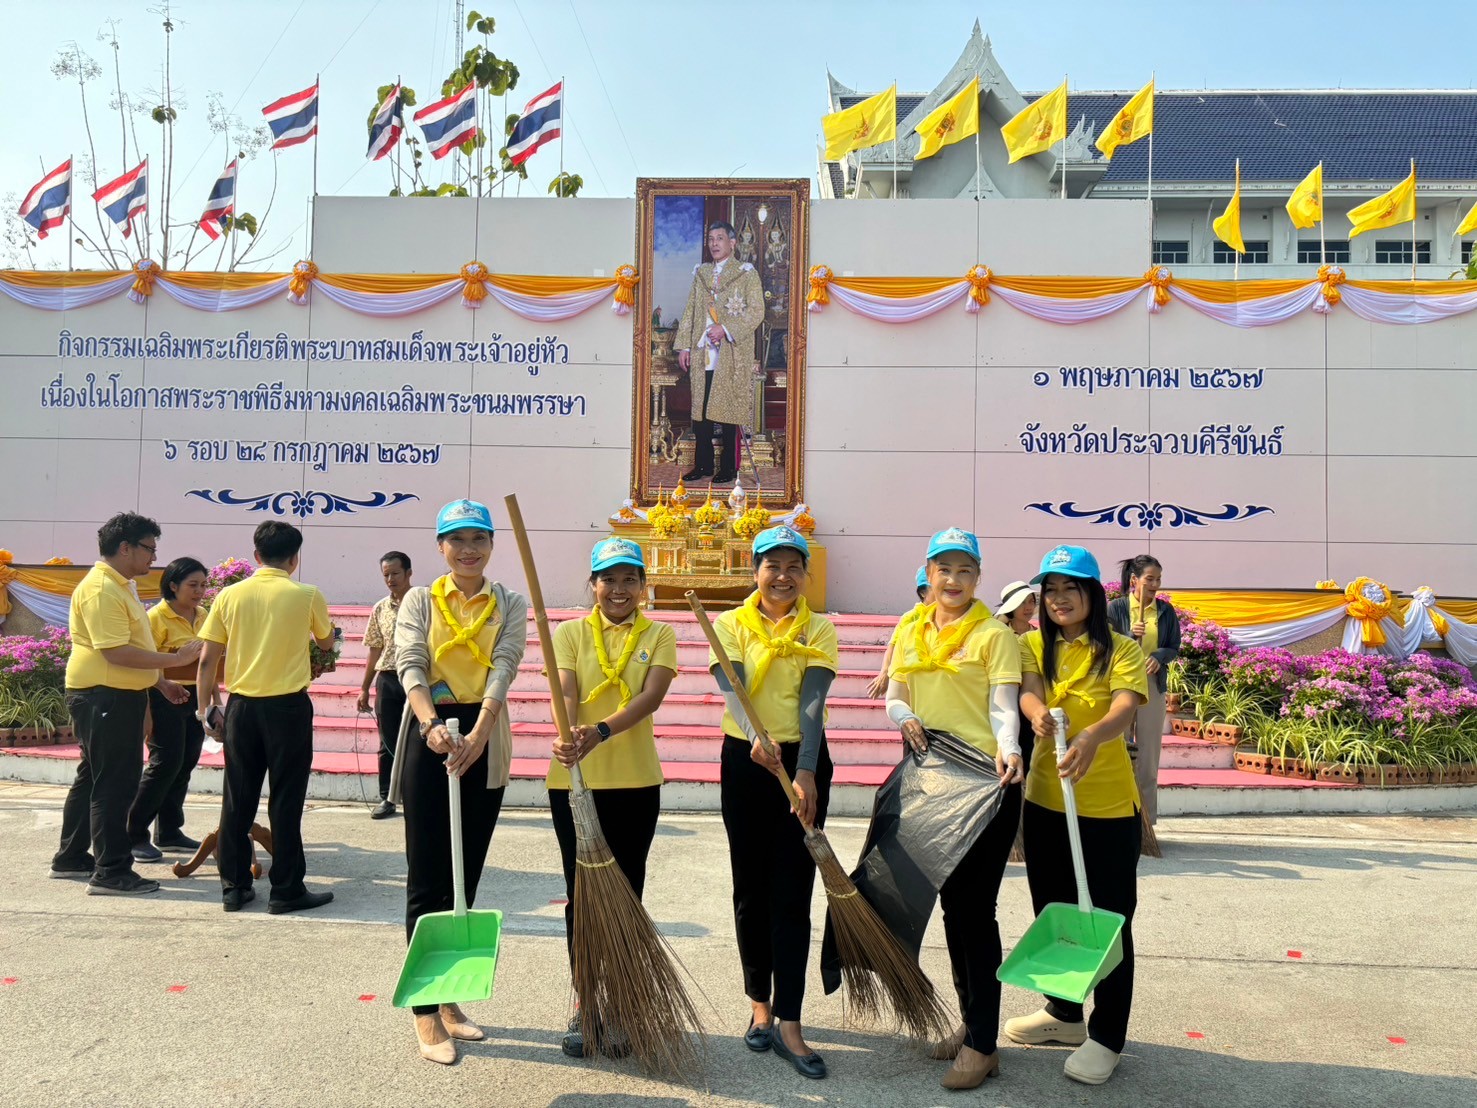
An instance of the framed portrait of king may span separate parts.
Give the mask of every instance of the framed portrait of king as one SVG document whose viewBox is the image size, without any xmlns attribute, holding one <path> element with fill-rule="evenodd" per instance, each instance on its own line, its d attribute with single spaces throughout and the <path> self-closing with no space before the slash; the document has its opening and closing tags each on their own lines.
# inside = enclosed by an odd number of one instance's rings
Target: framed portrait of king
<svg viewBox="0 0 1477 1108">
<path fill-rule="evenodd" d="M 713 486 L 715 499 L 726 499 L 738 483 L 752 503 L 756 490 L 767 507 L 793 506 L 802 493 L 809 181 L 803 179 L 637 179 L 637 262 L 640 276 L 634 332 L 632 499 L 647 504 L 682 481 L 692 493 Z"/>
</svg>

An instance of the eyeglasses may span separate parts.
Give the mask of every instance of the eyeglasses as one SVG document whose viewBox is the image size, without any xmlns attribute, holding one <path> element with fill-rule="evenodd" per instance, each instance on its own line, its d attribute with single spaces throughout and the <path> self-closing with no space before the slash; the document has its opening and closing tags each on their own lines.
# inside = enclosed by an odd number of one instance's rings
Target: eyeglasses
<svg viewBox="0 0 1477 1108">
<path fill-rule="evenodd" d="M 157 555 L 157 543 L 153 544 L 135 543 L 132 545 L 139 549 L 145 550 L 150 553 L 151 558 Z"/>
</svg>

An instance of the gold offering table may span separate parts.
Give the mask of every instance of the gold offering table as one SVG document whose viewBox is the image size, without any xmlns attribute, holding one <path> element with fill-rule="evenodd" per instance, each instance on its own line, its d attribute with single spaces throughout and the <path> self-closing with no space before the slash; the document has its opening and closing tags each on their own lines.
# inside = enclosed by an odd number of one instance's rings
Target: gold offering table
<svg viewBox="0 0 1477 1108">
<path fill-rule="evenodd" d="M 735 535 L 727 524 L 704 528 L 689 519 L 678 533 L 668 536 L 655 534 L 649 524 L 638 521 L 615 526 L 615 533 L 640 544 L 647 567 L 647 601 L 651 609 L 686 609 L 684 593 L 694 589 L 706 607 L 721 609 L 736 607 L 753 589 L 751 542 Z M 807 535 L 810 553 L 808 581 L 803 594 L 813 611 L 825 612 L 827 551 L 823 545 Z"/>
</svg>

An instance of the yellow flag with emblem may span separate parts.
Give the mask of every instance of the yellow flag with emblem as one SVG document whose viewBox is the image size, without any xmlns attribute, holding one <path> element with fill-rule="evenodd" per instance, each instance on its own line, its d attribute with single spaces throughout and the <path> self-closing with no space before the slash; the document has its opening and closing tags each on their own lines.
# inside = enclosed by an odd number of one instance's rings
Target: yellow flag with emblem
<svg viewBox="0 0 1477 1108">
<path fill-rule="evenodd" d="M 1235 185 L 1232 197 L 1222 215 L 1213 221 L 1212 228 L 1217 237 L 1240 254 L 1246 253 L 1240 225 L 1241 208 L 1240 197 L 1240 171 L 1238 158 L 1236 165 Z"/>
<path fill-rule="evenodd" d="M 1322 163 L 1320 162 L 1295 189 L 1286 205 L 1286 209 L 1295 228 L 1306 229 L 1316 226 L 1323 218 L 1323 196 Z"/>
<path fill-rule="evenodd" d="M 1097 147 L 1110 162 L 1117 147 L 1131 143 L 1152 134 L 1153 126 L 1155 86 L 1152 79 L 1145 87 L 1127 101 L 1094 142 Z"/>
<path fill-rule="evenodd" d="M 976 76 L 958 93 L 940 105 L 914 128 L 921 137 L 920 147 L 915 157 L 915 161 L 930 157 L 943 147 L 979 133 L 979 82 Z"/>
<path fill-rule="evenodd" d="M 1029 105 L 1000 129 L 1012 163 L 1026 157 L 1046 150 L 1067 136 L 1067 83 L 1065 79 L 1062 85 Z"/>
<path fill-rule="evenodd" d="M 1456 229 L 1454 234 L 1459 235 L 1465 234 L 1477 229 L 1477 204 L 1474 204 L 1465 217 Z"/>
<path fill-rule="evenodd" d="M 1354 237 L 1367 231 L 1376 230 L 1414 221 L 1416 214 L 1416 166 L 1412 159 L 1410 175 L 1403 181 L 1385 193 L 1352 209 L 1348 214 L 1351 225 L 1350 238 Z"/>
<path fill-rule="evenodd" d="M 838 160 L 851 151 L 870 147 L 896 139 L 896 84 L 888 89 L 841 111 L 822 117 L 822 126 L 826 145 L 825 158 L 829 161 Z"/>
</svg>

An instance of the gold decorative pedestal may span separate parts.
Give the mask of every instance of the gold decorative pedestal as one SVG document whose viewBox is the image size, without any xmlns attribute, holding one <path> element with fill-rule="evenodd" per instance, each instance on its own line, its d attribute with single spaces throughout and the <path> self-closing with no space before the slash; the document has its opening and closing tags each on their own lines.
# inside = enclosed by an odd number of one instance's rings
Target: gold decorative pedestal
<svg viewBox="0 0 1477 1108">
<path fill-rule="evenodd" d="M 616 527 L 617 533 L 640 544 L 648 567 L 647 578 L 648 606 L 653 609 L 686 609 L 685 591 L 696 590 L 705 606 L 717 609 L 735 608 L 753 589 L 751 544 L 735 536 L 727 523 L 708 536 L 701 535 L 703 529 L 689 519 L 685 533 L 668 538 L 653 535 L 648 524 L 638 523 Z M 808 579 L 804 594 L 813 611 L 825 612 L 827 552 L 822 544 L 808 537 L 810 551 Z M 711 545 L 704 545 L 703 538 L 711 538 Z"/>
</svg>

